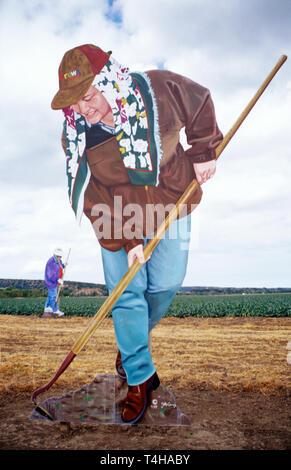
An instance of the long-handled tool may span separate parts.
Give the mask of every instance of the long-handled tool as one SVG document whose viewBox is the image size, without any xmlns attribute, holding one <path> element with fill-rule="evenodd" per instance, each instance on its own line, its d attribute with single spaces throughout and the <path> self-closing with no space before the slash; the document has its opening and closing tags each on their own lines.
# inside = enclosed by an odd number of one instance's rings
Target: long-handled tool
<svg viewBox="0 0 291 470">
<path fill-rule="evenodd" d="M 58 370 L 55 375 L 48 384 L 34 391 L 32 395 L 32 400 L 35 405 L 38 405 L 34 408 L 49 419 L 53 419 L 49 412 L 43 407 L 37 404 L 36 399 L 38 395 L 46 391 L 55 383 L 58 378 L 67 368 L 76 356 L 86 344 L 94 332 L 103 320 L 108 314 L 113 306 L 134 277 L 142 265 L 136 260 L 106 300 L 90 322 L 84 332 L 80 335 Z M 180 208 L 184 206 L 195 191 L 198 186 L 197 180 L 193 180 L 189 185 L 175 206 L 164 220 L 157 230 L 153 238 L 149 241 L 144 249 L 144 254 L 146 260 L 162 238 L 172 222 L 176 220 L 179 214 Z M 277 72 L 286 60 L 287 56 L 283 55 L 268 75 L 243 112 L 229 131 L 225 136 L 221 143 L 216 149 L 216 159 L 217 159 L 240 126 L 256 103 Z"/>
<path fill-rule="evenodd" d="M 70 247 L 67 257 L 62 273 L 61 279 L 63 280 L 65 272 L 68 262 L 71 250 L 71 248 Z M 59 284 L 56 298 L 55 303 L 56 304 L 58 304 L 60 293 L 62 286 L 62 284 Z"/>
</svg>

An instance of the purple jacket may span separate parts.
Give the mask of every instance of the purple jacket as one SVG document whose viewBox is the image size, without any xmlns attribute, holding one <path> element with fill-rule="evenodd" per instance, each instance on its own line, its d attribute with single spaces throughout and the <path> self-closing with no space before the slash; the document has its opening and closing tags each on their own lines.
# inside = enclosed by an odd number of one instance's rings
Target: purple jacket
<svg viewBox="0 0 291 470">
<path fill-rule="evenodd" d="M 53 255 L 47 262 L 45 270 L 45 283 L 48 289 L 56 289 L 58 280 L 61 276 L 60 275 L 60 268 L 63 268 L 64 266 L 61 262 L 59 263 Z"/>
</svg>

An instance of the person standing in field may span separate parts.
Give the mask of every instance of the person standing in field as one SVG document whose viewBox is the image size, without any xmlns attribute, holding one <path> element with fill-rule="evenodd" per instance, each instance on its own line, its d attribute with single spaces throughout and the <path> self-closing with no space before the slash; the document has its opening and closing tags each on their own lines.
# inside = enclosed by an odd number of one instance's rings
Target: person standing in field
<svg viewBox="0 0 291 470">
<path fill-rule="evenodd" d="M 116 371 L 122 379 L 127 380 L 128 391 L 122 415 L 122 422 L 131 424 L 139 421 L 146 410 L 150 390 L 158 388 L 160 381 L 152 359 L 148 341 L 149 332 L 162 318 L 182 284 L 186 273 L 189 247 L 192 209 L 200 202 L 202 195 L 201 185 L 214 175 L 216 169 L 215 150 L 223 138 L 216 122 L 214 107 L 209 90 L 181 75 L 165 70 L 130 73 L 128 68 L 122 66 L 108 53 L 95 45 L 87 44 L 73 48 L 65 53 L 59 67 L 59 90 L 52 101 L 52 109 L 62 110 L 65 118 L 62 139 L 66 160 L 69 199 L 78 221 L 84 212 L 89 219 L 100 243 L 105 280 L 110 294 L 136 259 L 143 265 L 112 308 L 112 312 L 117 344 Z M 149 259 L 145 261 L 143 249 L 157 227 L 177 201 L 194 178 L 200 183 L 183 212 L 159 242 Z M 179 132 L 184 127 L 190 149 L 185 151 L 179 141 Z"/>
<path fill-rule="evenodd" d="M 45 282 L 48 292 L 48 294 L 43 315 L 45 317 L 60 317 L 65 314 L 59 310 L 58 303 L 56 302 L 58 287 L 63 284 L 62 276 L 64 265 L 62 262 L 62 256 L 63 254 L 61 248 L 56 248 L 54 251 L 53 256 L 47 261 L 45 269 Z"/>
</svg>

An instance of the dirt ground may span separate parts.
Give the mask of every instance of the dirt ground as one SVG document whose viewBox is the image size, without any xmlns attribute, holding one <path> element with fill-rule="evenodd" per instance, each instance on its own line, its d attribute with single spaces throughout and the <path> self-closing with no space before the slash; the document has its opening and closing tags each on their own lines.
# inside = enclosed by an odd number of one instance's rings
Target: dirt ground
<svg viewBox="0 0 291 470">
<path fill-rule="evenodd" d="M 291 398 L 290 365 L 287 361 L 286 346 L 291 337 L 291 321 L 287 318 L 276 319 L 272 318 L 163 319 L 152 334 L 152 353 L 162 384 L 175 395 L 178 406 L 190 418 L 191 426 L 167 426 L 157 427 L 139 424 L 131 426 L 121 425 L 96 425 L 85 423 L 64 424 L 59 422 L 31 421 L 29 417 L 32 411 L 31 392 L 51 379 L 79 335 L 90 320 L 82 318 L 45 319 L 35 317 L 20 317 L 0 315 L 0 343 L 1 349 L 0 372 L 0 450 L 160 450 L 287 450 L 291 448 L 290 411 Z M 106 319 L 71 365 L 49 392 L 51 397 L 79 388 L 100 373 L 114 373 L 114 363 L 116 352 L 113 327 L 110 319 Z"/>
</svg>

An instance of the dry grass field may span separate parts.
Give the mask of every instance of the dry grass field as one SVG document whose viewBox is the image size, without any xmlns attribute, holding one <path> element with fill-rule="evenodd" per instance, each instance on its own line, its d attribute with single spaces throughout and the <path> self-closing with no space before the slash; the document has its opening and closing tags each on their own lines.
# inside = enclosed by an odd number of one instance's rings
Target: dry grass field
<svg viewBox="0 0 291 470">
<path fill-rule="evenodd" d="M 291 449 L 290 418 L 291 365 L 287 361 L 287 344 L 291 337 L 291 318 L 164 318 L 152 333 L 152 353 L 162 384 L 174 393 L 178 404 L 191 420 L 191 427 L 153 428 L 146 426 L 122 426 L 102 425 L 96 430 L 93 425 L 76 424 L 64 430 L 59 423 L 30 421 L 29 416 L 33 408 L 30 398 L 31 392 L 50 380 L 71 348 L 90 320 L 79 317 L 56 319 L 45 319 L 35 316 L 0 315 L 0 404 L 1 408 L 0 429 L 0 449 L 242 449 Z M 83 384 L 88 383 L 98 374 L 114 374 L 116 348 L 112 320 L 106 318 L 99 329 L 48 393 L 51 397 L 78 388 Z"/>
</svg>

